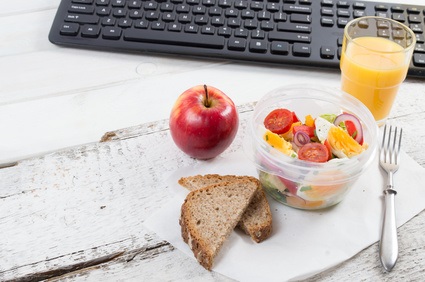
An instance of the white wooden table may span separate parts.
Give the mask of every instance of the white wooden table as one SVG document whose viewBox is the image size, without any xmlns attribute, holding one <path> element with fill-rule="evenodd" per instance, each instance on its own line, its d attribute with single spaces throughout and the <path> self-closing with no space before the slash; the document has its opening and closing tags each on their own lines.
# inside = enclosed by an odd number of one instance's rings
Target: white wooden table
<svg viewBox="0 0 425 282">
<path fill-rule="evenodd" d="M 51 44 L 46 38 L 60 0 L 0 1 L 0 133 L 0 163 L 7 167 L 0 169 L 0 280 L 34 280 L 51 279 L 100 281 L 164 280 L 181 281 L 227 281 L 231 279 L 214 272 L 207 272 L 191 258 L 186 256 L 171 245 L 143 227 L 142 221 L 166 203 L 168 193 L 159 188 L 167 175 L 182 166 L 194 165 L 198 162 L 187 157 L 174 146 L 169 135 L 167 118 L 177 96 L 191 86 L 205 83 L 219 88 L 228 94 L 238 106 L 243 121 L 250 115 L 254 102 L 270 90 L 282 85 L 308 83 L 339 87 L 339 72 L 335 70 L 314 70 L 297 67 L 278 67 L 237 64 L 224 61 L 190 60 L 186 58 L 103 52 L 58 47 Z M 336 281 L 349 280 L 382 281 L 423 280 L 425 276 L 425 213 L 423 212 L 399 228 L 400 257 L 395 269 L 390 273 L 385 273 L 379 264 L 377 244 L 370 246 L 348 261 L 314 277 L 310 281 Z M 404 127 L 403 148 L 416 161 L 425 168 L 425 131 L 422 124 L 425 119 L 425 80 L 408 78 L 403 85 L 389 120 Z M 242 136 L 240 132 L 237 139 L 224 154 L 240 149 Z M 103 142 L 99 142 L 106 132 L 110 132 Z M 410 3 L 407 0 L 386 2 Z"/>
</svg>

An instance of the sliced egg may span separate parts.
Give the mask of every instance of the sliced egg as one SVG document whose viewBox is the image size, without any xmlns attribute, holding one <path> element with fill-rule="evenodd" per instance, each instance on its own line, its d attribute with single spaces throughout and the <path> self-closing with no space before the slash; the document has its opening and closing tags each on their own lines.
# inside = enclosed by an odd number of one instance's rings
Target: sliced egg
<svg viewBox="0 0 425 282">
<path fill-rule="evenodd" d="M 328 140 L 330 145 L 332 149 L 332 153 L 340 158 L 346 157 L 350 158 L 357 155 L 361 153 L 366 149 L 362 146 L 349 135 L 346 131 L 339 127 L 335 126 L 329 129 L 328 136 Z"/>
<path fill-rule="evenodd" d="M 279 135 L 272 132 L 268 130 L 266 130 L 265 135 L 264 133 L 263 139 L 270 145 L 274 148 L 289 156 L 294 157 L 296 156 L 296 154 L 292 147 L 292 144 L 281 137 Z"/>
<path fill-rule="evenodd" d="M 319 140 L 319 141 L 323 143 L 328 137 L 328 134 L 331 127 L 335 127 L 335 125 L 334 125 L 325 119 L 319 116 L 319 117 L 316 118 L 315 122 L 316 134 Z"/>
</svg>

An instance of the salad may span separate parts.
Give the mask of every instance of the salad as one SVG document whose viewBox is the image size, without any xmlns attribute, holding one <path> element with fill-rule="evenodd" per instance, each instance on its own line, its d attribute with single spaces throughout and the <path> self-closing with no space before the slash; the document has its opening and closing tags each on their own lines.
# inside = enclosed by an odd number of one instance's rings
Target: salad
<svg viewBox="0 0 425 282">
<path fill-rule="evenodd" d="M 325 113 L 315 117 L 308 115 L 301 120 L 296 113 L 288 109 L 280 108 L 272 111 L 266 116 L 263 123 L 265 128 L 262 139 L 271 147 L 269 152 L 274 155 L 282 153 L 292 158 L 306 162 L 306 167 L 312 167 L 307 163 L 325 164 L 329 162 L 335 163 L 331 169 L 319 170 L 307 170 L 300 168 L 296 176 L 284 177 L 290 174 L 261 156 L 258 160 L 265 169 L 259 171 L 259 179 L 267 193 L 280 202 L 297 208 L 308 209 L 317 209 L 330 206 L 341 201 L 351 184 L 349 172 L 342 169 L 343 165 L 366 150 L 368 146 L 363 137 L 363 130 L 362 123 L 355 115 L 348 113 L 333 114 Z"/>
<path fill-rule="evenodd" d="M 367 144 L 363 139 L 363 131 L 361 123 L 357 117 L 349 113 L 333 114 L 323 114 L 314 118 L 310 115 L 306 116 L 303 123 L 295 113 L 287 109 L 278 108 L 272 111 L 268 114 L 264 120 L 264 125 L 267 130 L 263 137 L 266 142 L 274 148 L 291 157 L 306 161 L 324 163 L 336 158 L 350 158 L 360 154 L 367 148 Z"/>
</svg>

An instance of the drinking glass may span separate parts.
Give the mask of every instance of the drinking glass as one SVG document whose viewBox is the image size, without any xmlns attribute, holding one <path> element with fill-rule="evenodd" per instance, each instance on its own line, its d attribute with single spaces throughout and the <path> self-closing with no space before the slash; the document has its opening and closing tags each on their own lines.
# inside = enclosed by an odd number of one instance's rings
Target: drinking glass
<svg viewBox="0 0 425 282">
<path fill-rule="evenodd" d="M 394 20 L 381 17 L 369 16 L 355 19 L 349 22 L 344 29 L 343 43 L 340 63 L 341 75 L 341 84 L 342 90 L 352 95 L 361 101 L 372 113 L 378 125 L 382 125 L 388 117 L 400 86 L 405 79 L 407 74 L 416 40 L 415 35 L 412 30 L 403 24 Z"/>
</svg>

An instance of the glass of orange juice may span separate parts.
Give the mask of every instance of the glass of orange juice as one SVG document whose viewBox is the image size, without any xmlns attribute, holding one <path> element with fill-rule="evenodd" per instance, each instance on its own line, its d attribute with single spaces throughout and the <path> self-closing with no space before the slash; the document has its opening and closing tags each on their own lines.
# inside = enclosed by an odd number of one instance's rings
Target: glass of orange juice
<svg viewBox="0 0 425 282">
<path fill-rule="evenodd" d="M 415 34 L 408 27 L 401 23 L 391 19 L 371 16 L 358 18 L 351 21 L 345 26 L 340 64 L 341 74 L 342 90 L 352 95 L 365 104 L 371 112 L 379 125 L 382 125 L 388 117 L 400 85 L 404 80 L 407 74 L 416 40 Z"/>
</svg>

